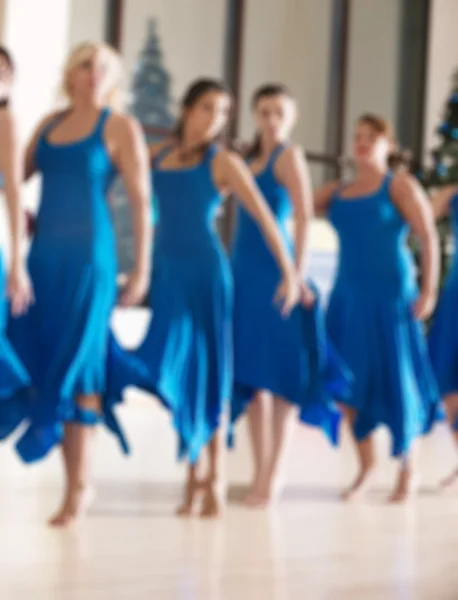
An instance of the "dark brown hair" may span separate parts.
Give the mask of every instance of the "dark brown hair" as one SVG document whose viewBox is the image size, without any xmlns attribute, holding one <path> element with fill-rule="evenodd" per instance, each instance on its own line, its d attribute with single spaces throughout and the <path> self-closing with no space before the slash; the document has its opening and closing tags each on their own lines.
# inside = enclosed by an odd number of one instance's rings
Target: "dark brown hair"
<svg viewBox="0 0 458 600">
<path fill-rule="evenodd" d="M 374 131 L 376 135 L 387 137 L 393 146 L 394 150 L 388 155 L 388 167 L 392 170 L 396 170 L 404 167 L 408 169 L 411 166 L 412 156 L 410 151 L 399 148 L 397 140 L 395 136 L 393 127 L 388 120 L 380 116 L 371 113 L 367 113 L 358 118 L 357 125 L 368 125 Z"/>
<path fill-rule="evenodd" d="M 8 49 L 4 46 L 0 44 L 0 56 L 4 58 L 6 61 L 11 72 L 14 73 L 15 71 L 15 66 L 14 61 L 11 54 Z"/>
<path fill-rule="evenodd" d="M 270 98 L 278 96 L 285 96 L 291 99 L 295 99 L 287 86 L 283 84 L 273 83 L 269 84 L 264 84 L 255 91 L 252 97 L 251 104 L 252 110 L 256 109 L 259 102 L 265 98 Z M 256 133 L 253 141 L 249 146 L 245 154 L 246 158 L 253 159 L 260 155 L 261 147 L 261 138 L 259 133 Z"/>
<path fill-rule="evenodd" d="M 181 102 L 182 113 L 178 121 L 174 131 L 174 138 L 179 141 L 182 141 L 184 130 L 184 110 L 193 108 L 204 95 L 210 92 L 217 92 L 226 94 L 232 99 L 232 93 L 225 83 L 221 81 L 213 79 L 198 79 L 191 84 L 186 91 Z M 191 153 L 194 154 L 205 152 L 211 144 L 222 140 L 224 134 L 221 133 L 212 140 L 193 149 Z"/>
</svg>

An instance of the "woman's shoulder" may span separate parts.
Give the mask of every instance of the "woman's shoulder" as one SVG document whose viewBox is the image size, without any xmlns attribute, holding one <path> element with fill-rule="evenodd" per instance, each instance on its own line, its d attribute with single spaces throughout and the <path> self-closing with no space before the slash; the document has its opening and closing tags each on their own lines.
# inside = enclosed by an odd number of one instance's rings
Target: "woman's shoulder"
<svg viewBox="0 0 458 600">
<path fill-rule="evenodd" d="M 217 167 L 222 166 L 222 167 L 237 168 L 241 165 L 245 166 L 245 160 L 238 151 L 221 143 L 213 143 L 208 150 L 208 155 L 211 160 L 213 160 Z"/>
<path fill-rule="evenodd" d="M 106 109 L 104 114 L 106 119 L 106 127 L 107 135 L 119 138 L 121 140 L 135 140 L 144 139 L 144 135 L 142 126 L 139 120 L 131 115 L 111 109 Z"/>
</svg>

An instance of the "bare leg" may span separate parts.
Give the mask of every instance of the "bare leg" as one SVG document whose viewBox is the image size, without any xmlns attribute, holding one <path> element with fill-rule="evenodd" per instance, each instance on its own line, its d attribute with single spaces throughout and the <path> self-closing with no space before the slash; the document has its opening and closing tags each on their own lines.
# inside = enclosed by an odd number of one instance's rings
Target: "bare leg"
<svg viewBox="0 0 458 600">
<path fill-rule="evenodd" d="M 343 492 L 342 499 L 346 501 L 354 500 L 360 497 L 366 493 L 371 483 L 375 463 L 373 437 L 369 435 L 367 438 L 359 442 L 354 439 L 359 462 L 359 471 L 357 476 L 353 483 Z M 356 419 L 356 413 L 353 409 L 344 408 L 346 419 L 350 426 L 351 434 L 354 440 L 353 429 L 353 425 Z"/>
<path fill-rule="evenodd" d="M 458 430 L 456 427 L 458 420 L 458 394 L 451 394 L 445 398 L 445 402 L 447 409 L 447 415 L 449 423 L 452 429 L 456 445 L 458 446 Z M 449 489 L 458 486 L 458 465 L 455 468 L 449 476 L 441 482 L 441 487 L 444 489 Z"/>
<path fill-rule="evenodd" d="M 220 428 L 215 433 L 208 446 L 208 455 L 209 459 L 208 472 L 204 488 L 204 496 L 202 505 L 201 516 L 204 518 L 220 517 L 225 507 L 225 492 L 223 488 L 222 473 L 223 441 L 224 428 Z"/>
<path fill-rule="evenodd" d="M 407 455 L 402 458 L 398 477 L 396 485 L 392 495 L 390 496 L 389 501 L 392 503 L 403 503 L 413 496 L 415 492 L 415 454 L 413 449 Z"/>
<path fill-rule="evenodd" d="M 177 510 L 176 515 L 183 517 L 187 517 L 192 516 L 199 493 L 203 487 L 203 483 L 199 479 L 200 465 L 201 461 L 200 460 L 195 464 L 189 464 L 188 469 L 187 480 L 185 485 L 184 500 L 181 506 Z"/>
<path fill-rule="evenodd" d="M 275 395 L 274 399 L 272 419 L 272 429 L 273 433 L 272 444 L 272 452 L 268 469 L 262 474 L 257 501 L 257 506 L 265 506 L 269 504 L 271 500 L 277 484 L 279 472 L 284 460 L 291 438 L 293 419 L 296 410 L 294 406 L 281 397 Z"/>
<path fill-rule="evenodd" d="M 253 399 L 250 403 L 247 411 L 252 445 L 254 464 L 254 474 L 253 481 L 245 501 L 249 505 L 256 505 L 262 492 L 263 482 L 267 477 L 271 460 L 271 446 L 272 442 L 270 421 L 271 422 L 271 393 L 264 391 L 258 391 Z"/>
<path fill-rule="evenodd" d="M 92 455 L 92 448 L 95 432 L 94 426 L 75 423 L 68 423 L 65 427 L 65 436 L 63 444 L 63 453 L 66 476 L 66 489 L 63 503 L 61 508 L 58 512 L 50 521 L 50 525 L 63 527 L 69 525 L 85 512 L 88 506 L 91 494 L 90 485 L 90 470 Z M 100 400 L 98 396 L 85 396 L 78 399 L 78 407 L 100 413 Z"/>
</svg>

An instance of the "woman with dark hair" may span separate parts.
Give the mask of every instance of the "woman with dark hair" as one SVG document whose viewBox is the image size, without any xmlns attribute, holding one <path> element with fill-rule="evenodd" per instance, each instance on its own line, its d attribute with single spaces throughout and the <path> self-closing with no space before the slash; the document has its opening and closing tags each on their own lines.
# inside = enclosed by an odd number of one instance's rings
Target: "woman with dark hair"
<svg viewBox="0 0 458 600">
<path fill-rule="evenodd" d="M 328 332 L 355 377 L 354 387 L 345 410 L 356 440 L 360 469 L 356 479 L 343 497 L 351 500 L 366 490 L 374 470 L 375 462 L 372 433 L 380 425 L 387 426 L 392 436 L 392 455 L 400 460 L 400 470 L 391 501 L 400 502 L 405 501 L 413 490 L 414 474 L 413 447 L 415 438 L 429 430 L 434 419 L 439 396 L 429 359 L 421 321 L 429 317 L 435 306 L 439 271 L 439 249 L 432 211 L 421 187 L 405 170 L 389 169 L 389 164 L 399 168 L 399 160 L 393 154 L 395 142 L 391 126 L 382 118 L 370 114 L 361 116 L 356 125 L 353 144 L 353 155 L 356 169 L 355 180 L 343 185 L 339 182 L 329 183 L 316 191 L 315 204 L 317 212 L 327 212 L 340 240 L 339 265 L 327 315 Z M 407 242 L 409 228 L 418 237 L 422 250 L 422 287 L 418 293 L 414 264 Z"/>
<path fill-rule="evenodd" d="M 264 85 L 254 93 L 252 105 L 257 131 L 255 141 L 247 153 L 247 160 L 258 185 L 274 214 L 283 239 L 295 264 L 296 279 L 300 285 L 302 305 L 295 308 L 288 319 L 284 319 L 273 309 L 270 299 L 280 277 L 279 269 L 273 260 L 257 225 L 242 206 L 239 211 L 237 231 L 232 251 L 235 293 L 234 328 L 234 389 L 232 399 L 232 423 L 247 411 L 251 434 L 255 466 L 254 479 L 246 500 L 248 506 L 261 507 L 268 505 L 278 484 L 278 474 L 290 437 L 292 418 L 297 411 L 318 417 L 314 424 L 322 426 L 334 443 L 338 414 L 333 405 L 333 395 L 342 398 L 348 390 L 348 376 L 333 358 L 324 334 L 323 315 L 316 292 L 306 282 L 308 228 L 313 215 L 313 202 L 311 184 L 303 149 L 290 141 L 290 135 L 296 120 L 296 104 L 291 93 L 284 85 Z M 289 225 L 294 219 L 294 235 L 290 236 Z M 252 293 L 254 281 L 257 293 Z"/>
<path fill-rule="evenodd" d="M 13 317 L 24 313 L 33 300 L 33 292 L 21 251 L 21 243 L 24 232 L 24 224 L 23 213 L 20 201 L 20 188 L 22 176 L 22 159 L 19 147 L 15 118 L 10 109 L 10 97 L 14 76 L 14 66 L 11 56 L 6 48 L 0 46 L 0 167 L 1 187 L 5 195 L 9 220 L 10 260 L 8 276 L 6 276 L 6 266 L 0 242 L 0 404 L 10 399 L 21 404 L 27 396 L 30 381 L 28 376 L 6 337 L 6 328 L 8 312 L 8 298 Z M 8 435 L 16 422 L 15 416 L 9 414 L 7 419 L 2 413 L 0 420 L 0 439 Z"/>
<path fill-rule="evenodd" d="M 217 143 L 228 121 L 231 108 L 231 96 L 224 84 L 213 80 L 199 80 L 192 84 L 185 94 L 182 105 L 182 114 L 173 140 L 151 148 L 152 176 L 158 207 L 158 218 L 155 234 L 152 283 L 149 305 L 153 314 L 151 325 L 137 355 L 149 369 L 149 388 L 171 412 L 179 440 L 179 455 L 190 463 L 184 503 L 179 512 L 182 516 L 191 514 L 198 491 L 203 490 L 202 517 L 216 516 L 221 512 L 223 500 L 220 488 L 221 420 L 232 389 L 232 286 L 230 267 L 215 230 L 215 219 L 225 194 L 234 193 L 259 224 L 278 263 L 282 276 L 276 298 L 284 315 L 288 314 L 298 299 L 299 291 L 294 268 L 271 213 L 261 196 L 247 168 L 237 155 L 225 149 Z M 208 447 L 209 471 L 201 480 L 198 475 L 199 460 L 203 449 Z"/>
</svg>

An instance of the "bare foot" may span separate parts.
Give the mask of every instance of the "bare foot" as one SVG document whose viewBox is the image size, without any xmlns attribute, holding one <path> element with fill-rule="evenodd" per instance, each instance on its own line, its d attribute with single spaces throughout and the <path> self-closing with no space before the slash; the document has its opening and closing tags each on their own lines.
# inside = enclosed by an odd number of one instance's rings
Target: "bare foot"
<svg viewBox="0 0 458 600">
<path fill-rule="evenodd" d="M 343 501 L 349 502 L 360 499 L 367 493 L 369 489 L 372 482 L 374 470 L 372 467 L 362 469 L 358 475 L 353 483 L 342 493 L 341 497 Z"/>
<path fill-rule="evenodd" d="M 272 499 L 271 486 L 266 484 L 262 483 L 255 482 L 248 493 L 245 497 L 243 502 L 247 507 L 254 508 L 265 508 L 270 504 Z"/>
<path fill-rule="evenodd" d="M 76 521 L 86 514 L 95 496 L 93 488 L 89 487 L 79 487 L 68 491 L 61 508 L 49 521 L 49 525 L 53 527 L 67 527 L 71 525 Z"/>
<path fill-rule="evenodd" d="M 411 468 L 405 468 L 400 471 L 394 492 L 389 498 L 389 502 L 392 503 L 401 504 L 414 497 L 417 487 L 417 481 Z"/>
<path fill-rule="evenodd" d="M 265 508 L 269 506 L 271 501 L 271 498 L 269 494 L 255 493 L 257 492 L 252 491 L 245 497 L 244 502 L 245 506 L 252 508 Z"/>
<path fill-rule="evenodd" d="M 225 494 L 220 483 L 208 482 L 205 486 L 205 491 L 200 516 L 203 518 L 218 518 L 223 514 L 225 505 Z"/>
<path fill-rule="evenodd" d="M 456 468 L 451 474 L 440 483 L 440 488 L 444 491 L 452 491 L 456 489 L 458 489 L 458 468 Z"/>
<path fill-rule="evenodd" d="M 201 481 L 192 480 L 187 483 L 185 489 L 183 502 L 176 511 L 176 515 L 182 517 L 189 517 L 193 515 L 195 504 L 197 500 L 199 493 L 203 489 L 203 485 Z"/>
</svg>

